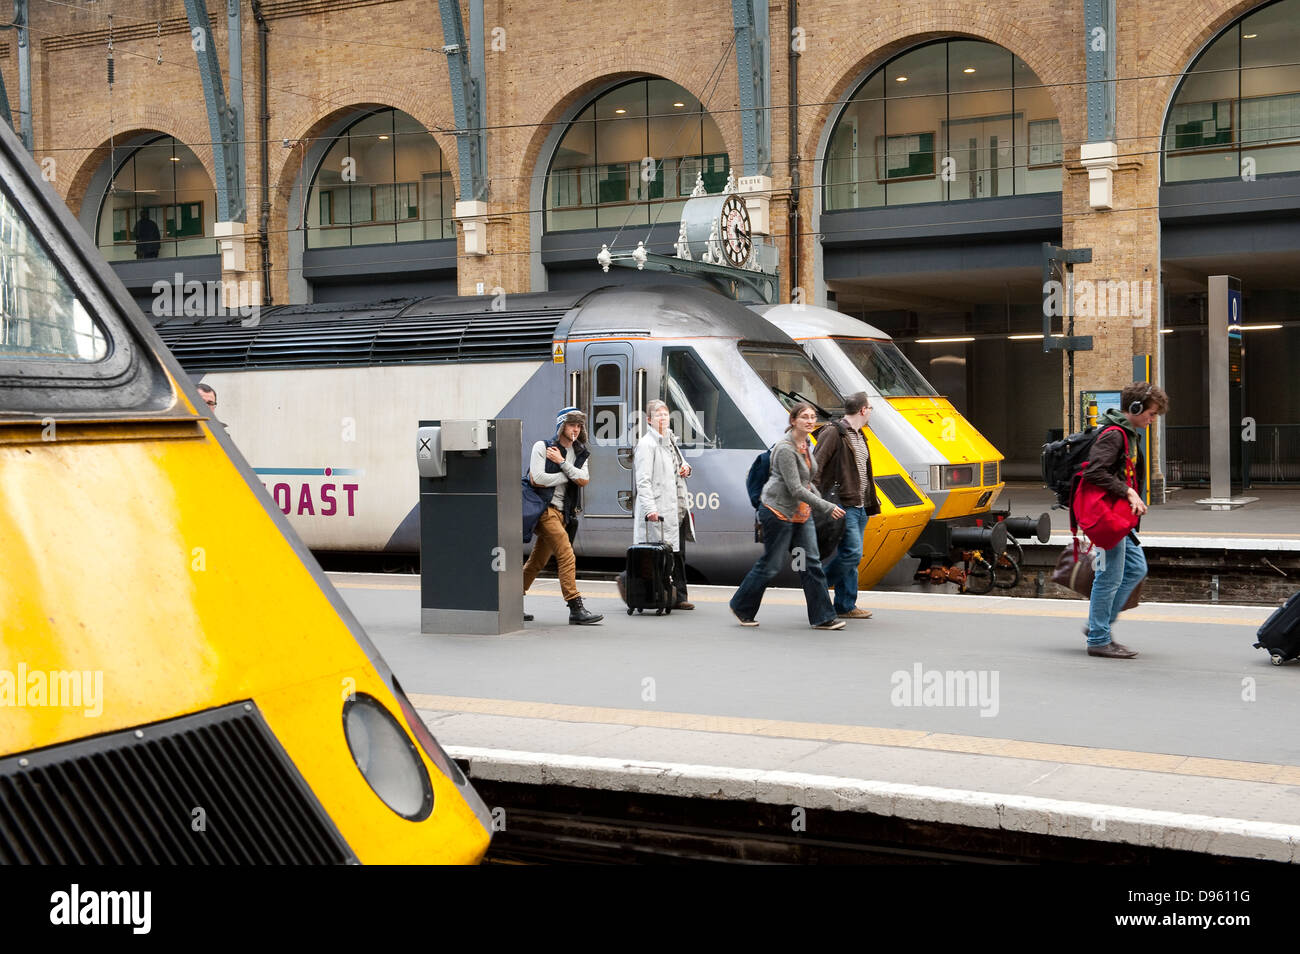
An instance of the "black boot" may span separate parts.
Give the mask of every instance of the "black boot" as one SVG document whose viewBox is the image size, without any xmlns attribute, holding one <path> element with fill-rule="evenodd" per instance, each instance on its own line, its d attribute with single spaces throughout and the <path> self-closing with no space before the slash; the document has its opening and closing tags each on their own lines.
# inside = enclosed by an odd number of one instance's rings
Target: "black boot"
<svg viewBox="0 0 1300 954">
<path fill-rule="evenodd" d="M 603 615 L 593 614 L 585 610 L 581 597 L 576 597 L 567 603 L 570 609 L 570 615 L 569 620 L 570 624 L 591 624 L 598 623 L 603 620 Z"/>
</svg>

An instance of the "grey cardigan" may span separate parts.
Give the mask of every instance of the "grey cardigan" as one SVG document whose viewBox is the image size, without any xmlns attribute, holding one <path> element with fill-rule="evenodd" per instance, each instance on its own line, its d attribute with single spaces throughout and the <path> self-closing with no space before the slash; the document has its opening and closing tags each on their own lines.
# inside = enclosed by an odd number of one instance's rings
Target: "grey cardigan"
<svg viewBox="0 0 1300 954">
<path fill-rule="evenodd" d="M 787 434 L 775 444 L 771 454 L 771 467 L 769 479 L 764 486 L 760 501 L 788 518 L 795 513 L 799 500 L 808 503 L 813 510 L 828 514 L 834 509 L 834 505 L 820 497 L 810 484 L 816 473 L 816 458 L 810 452 L 808 460 L 796 449 L 791 432 Z"/>
</svg>

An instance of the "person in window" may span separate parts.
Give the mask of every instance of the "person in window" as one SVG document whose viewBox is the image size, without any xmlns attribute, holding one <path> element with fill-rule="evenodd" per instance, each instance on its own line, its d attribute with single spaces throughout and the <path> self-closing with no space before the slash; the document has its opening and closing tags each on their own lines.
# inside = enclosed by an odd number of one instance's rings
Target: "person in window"
<svg viewBox="0 0 1300 954">
<path fill-rule="evenodd" d="M 818 470 L 817 487 L 822 496 L 829 498 L 838 489 L 839 501 L 845 511 L 844 536 L 834 558 L 826 567 L 826 576 L 835 593 L 834 607 L 838 617 L 845 619 L 870 619 L 871 611 L 857 608 L 858 568 L 863 553 L 863 536 L 869 517 L 882 512 L 875 489 L 868 445 L 863 430 L 867 425 L 872 408 L 866 392 L 858 392 L 845 400 L 845 416 L 838 421 L 823 428 L 818 436 L 815 454 Z"/>
<path fill-rule="evenodd" d="M 636 492 L 634 511 L 634 544 L 649 543 L 650 535 L 647 520 L 663 519 L 663 539 L 674 549 L 674 582 L 677 600 L 673 609 L 694 610 L 694 605 L 688 601 L 684 552 L 689 526 L 689 503 L 685 481 L 692 469 L 684 461 L 669 425 L 670 415 L 666 402 L 652 399 L 647 406 L 647 416 L 650 427 L 636 447 L 634 461 Z M 620 591 L 625 589 L 625 580 L 619 578 Z"/>
<path fill-rule="evenodd" d="M 158 258 L 160 247 L 160 233 L 158 227 L 150 218 L 148 209 L 141 211 L 141 216 L 135 227 L 136 255 L 138 259 Z"/>
<path fill-rule="evenodd" d="M 525 594 L 554 554 L 563 596 L 570 610 L 569 623 L 581 625 L 599 623 L 604 616 L 586 611 L 576 584 L 576 559 L 572 546 L 572 537 L 576 534 L 581 507 L 581 488 L 590 481 L 587 463 L 589 453 L 586 444 L 586 416 L 575 407 L 565 407 L 557 413 L 555 439 L 535 442 L 530 458 L 529 473 L 531 482 L 546 505 L 533 531 L 536 537 L 532 551 L 523 571 L 523 587 Z M 524 614 L 525 622 L 532 619 L 532 614 Z"/>
<path fill-rule="evenodd" d="M 757 626 L 756 616 L 768 584 L 779 572 L 781 562 L 787 553 L 793 554 L 793 566 L 799 573 L 805 596 L 809 622 L 816 630 L 841 630 L 846 624 L 837 617 L 829 596 L 826 578 L 821 565 L 814 523 L 810 518 L 814 508 L 836 519 L 843 518 L 846 511 L 820 497 L 812 485 L 818 466 L 809 448 L 809 435 L 817 426 L 817 413 L 812 404 L 802 402 L 791 408 L 786 436 L 776 443 L 771 453 L 770 475 L 762 491 L 759 517 L 762 527 L 764 553 L 751 569 L 730 601 L 730 608 L 743 626 Z"/>
</svg>

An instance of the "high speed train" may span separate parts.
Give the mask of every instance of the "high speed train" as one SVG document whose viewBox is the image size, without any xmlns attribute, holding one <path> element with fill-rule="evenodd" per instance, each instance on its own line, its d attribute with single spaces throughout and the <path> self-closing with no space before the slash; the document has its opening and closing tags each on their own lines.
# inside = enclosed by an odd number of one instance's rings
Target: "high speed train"
<svg viewBox="0 0 1300 954">
<path fill-rule="evenodd" d="M 512 295 L 273 307 L 253 327 L 236 317 L 166 319 L 157 329 L 185 369 L 217 391 L 219 415 L 288 520 L 313 550 L 406 553 L 418 552 L 418 480 L 413 444 L 420 419 L 522 419 L 525 446 L 554 435 L 556 410 L 573 404 L 587 411 L 591 438 L 590 483 L 583 491 L 584 514 L 574 545 L 579 557 L 622 558 L 632 538 L 633 451 L 644 426 L 646 402 L 656 397 L 667 401 L 674 431 L 689 462 L 698 541 L 685 549 L 691 575 L 713 583 L 739 580 L 760 552 L 744 480 L 755 457 L 785 433 L 792 404 L 807 398 L 828 418 L 842 412 L 843 397 L 788 336 L 744 306 L 703 284 L 679 283 Z M 934 505 L 880 441 L 869 434 L 883 511 L 867 528 L 859 579 L 872 586 L 906 553 L 933 514 Z"/>
<path fill-rule="evenodd" d="M 242 458 L 196 400 L 190 382 L 7 125 L 0 122 L 0 676 L 0 864 L 406 863 L 478 861 L 488 846 L 493 819 L 471 786 L 429 732 L 391 671 Z"/>
<path fill-rule="evenodd" d="M 835 311 L 816 306 L 785 304 L 753 307 L 771 323 L 800 344 L 837 390 L 845 394 L 866 390 L 874 406 L 870 428 L 935 505 L 935 522 L 964 523 L 990 511 L 1004 488 L 999 467 L 1004 456 L 957 411 L 946 397 L 940 396 L 886 334 L 875 327 Z"/>
</svg>

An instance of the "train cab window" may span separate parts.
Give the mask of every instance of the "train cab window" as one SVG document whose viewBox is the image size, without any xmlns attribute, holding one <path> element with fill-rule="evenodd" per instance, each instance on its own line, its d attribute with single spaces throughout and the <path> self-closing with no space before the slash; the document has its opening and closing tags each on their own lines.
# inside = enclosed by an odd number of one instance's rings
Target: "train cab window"
<svg viewBox="0 0 1300 954">
<path fill-rule="evenodd" d="M 773 392 L 787 410 L 804 401 L 812 403 L 818 410 L 819 416 L 828 420 L 842 412 L 844 401 L 835 392 L 829 381 L 818 371 L 802 351 L 772 348 L 742 347 L 741 352 L 743 358 Z"/>
<path fill-rule="evenodd" d="M 616 444 L 625 433 L 623 386 L 623 367 L 620 362 L 610 361 L 595 365 L 592 397 L 591 436 L 599 441 Z"/>
<path fill-rule="evenodd" d="M 108 340 L 103 328 L 93 319 L 9 197 L 0 191 L 0 359 L 94 362 L 103 359 L 108 351 Z"/>
<path fill-rule="evenodd" d="M 31 160 L 11 152 L 13 144 L 6 139 L 0 142 L 0 269 L 0 413 L 21 416 L 66 413 L 96 419 L 121 411 L 158 412 L 182 420 L 190 413 L 177 398 L 161 361 L 143 338 L 144 317 L 119 287 L 117 296 L 99 280 L 94 266 L 103 259 L 82 234 L 69 234 L 58 214 L 59 199 L 21 166 Z"/>
<path fill-rule="evenodd" d="M 753 428 L 731 398 L 716 382 L 692 349 L 666 349 L 663 379 L 663 400 L 667 403 L 670 414 L 670 426 L 683 447 L 704 447 L 724 449 L 761 449 L 763 445 Z"/>
<path fill-rule="evenodd" d="M 888 341 L 836 338 L 837 342 L 852 362 L 884 397 L 938 396 L 938 392 L 931 386 L 894 343 Z"/>
</svg>

